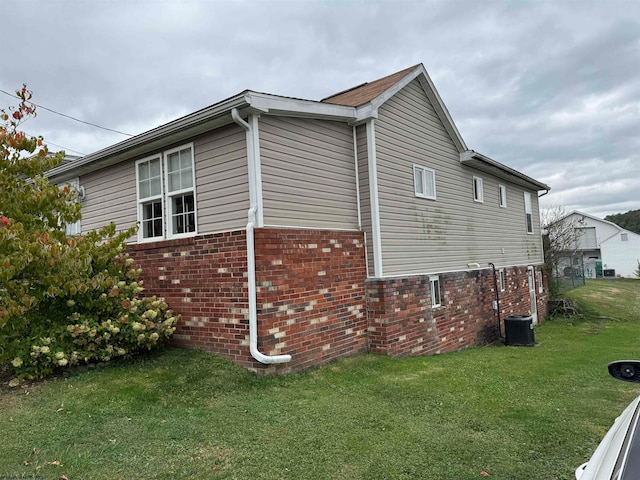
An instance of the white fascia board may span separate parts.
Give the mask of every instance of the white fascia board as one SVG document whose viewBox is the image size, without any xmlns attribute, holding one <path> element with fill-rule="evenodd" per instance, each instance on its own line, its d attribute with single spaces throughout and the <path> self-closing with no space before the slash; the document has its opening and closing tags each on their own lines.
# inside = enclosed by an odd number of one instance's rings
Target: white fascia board
<svg viewBox="0 0 640 480">
<path fill-rule="evenodd" d="M 254 113 L 275 114 L 352 122 L 356 118 L 355 107 L 327 104 L 313 101 L 276 96 L 249 91 L 245 91 L 224 101 L 197 111 L 143 133 L 80 158 L 73 162 L 58 166 L 47 173 L 48 177 L 52 179 L 82 173 L 145 153 L 150 148 L 160 148 L 165 144 L 181 141 L 191 136 L 216 128 L 224 123 L 231 123 L 231 118 L 221 124 L 218 120 L 234 108 L 247 109 Z"/>
<path fill-rule="evenodd" d="M 70 163 L 61 165 L 47 172 L 47 176 L 52 179 L 63 176 L 67 172 L 74 172 L 85 171 L 94 164 L 99 165 L 110 160 L 118 161 L 119 156 L 123 160 L 144 152 L 143 146 L 153 143 L 165 144 L 167 139 L 189 129 L 195 129 L 200 125 L 210 122 L 228 112 L 233 108 L 238 108 L 246 105 L 245 94 L 242 93 L 217 104 L 205 108 L 115 144 L 80 158 Z"/>
<path fill-rule="evenodd" d="M 360 125 L 366 122 L 371 119 L 378 119 L 378 107 L 373 107 L 372 103 L 367 103 L 367 104 L 357 107 L 357 118 L 350 123 L 354 126 Z"/>
<path fill-rule="evenodd" d="M 378 118 L 378 108 L 397 93 L 405 87 L 419 75 L 424 71 L 424 67 L 420 66 L 410 73 L 406 75 L 403 79 L 393 85 L 371 101 L 361 106 L 357 107 L 357 117 L 355 123 L 362 123 L 370 119 Z"/>
<path fill-rule="evenodd" d="M 530 177 L 518 171 L 507 166 L 488 157 L 472 150 L 467 150 L 460 153 L 460 162 L 474 168 L 481 169 L 471 162 L 478 161 L 491 166 L 503 172 L 511 177 L 514 177 L 520 181 L 516 182 L 538 190 L 550 190 L 549 186 Z"/>
<path fill-rule="evenodd" d="M 451 136 L 460 153 L 468 149 L 450 114 L 422 63 L 403 78 L 370 102 L 357 108 L 357 118 L 355 123 L 361 123 L 371 118 L 377 118 L 379 107 L 417 78 L 443 124 L 445 128 Z"/>
<path fill-rule="evenodd" d="M 431 101 L 433 106 L 458 149 L 460 153 L 468 149 L 449 112 L 438 92 L 434 84 L 423 65 L 419 65 L 419 69 L 422 75 L 417 76 L 425 92 Z"/>
<path fill-rule="evenodd" d="M 362 123 L 370 119 L 378 118 L 378 111 L 379 107 L 405 87 L 419 75 L 424 71 L 424 67 L 420 66 L 393 85 L 371 101 L 357 108 L 357 118 L 355 123 Z"/>
<path fill-rule="evenodd" d="M 276 96 L 255 92 L 248 92 L 245 96 L 247 102 L 251 107 L 268 114 L 278 114 L 288 116 L 295 116 L 311 118 L 319 118 L 333 120 L 351 121 L 356 119 L 356 115 L 355 108 L 347 106 L 330 104 L 307 100 Z"/>
</svg>

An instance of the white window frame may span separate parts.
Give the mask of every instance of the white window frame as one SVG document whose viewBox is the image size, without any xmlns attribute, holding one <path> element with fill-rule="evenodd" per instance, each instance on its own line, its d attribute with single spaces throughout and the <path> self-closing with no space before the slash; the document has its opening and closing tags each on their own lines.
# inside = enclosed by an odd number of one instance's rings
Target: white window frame
<svg viewBox="0 0 640 480">
<path fill-rule="evenodd" d="M 531 207 L 531 194 L 528 192 L 524 192 L 524 218 L 525 224 L 527 228 L 527 234 L 532 236 L 533 232 L 533 211 Z"/>
<path fill-rule="evenodd" d="M 527 192 L 524 192 L 524 200 L 525 218 L 525 222 L 527 234 L 533 234 L 534 232 L 533 221 L 532 210 L 531 197 L 531 193 Z"/>
<path fill-rule="evenodd" d="M 482 177 L 473 176 L 473 194 L 474 202 L 479 203 L 484 203 L 483 190 L 483 181 Z"/>
<path fill-rule="evenodd" d="M 502 208 L 507 208 L 507 193 L 506 186 L 500 184 L 498 185 L 499 195 L 499 206 Z"/>
<path fill-rule="evenodd" d="M 81 219 L 80 219 L 73 223 L 65 223 L 65 234 L 68 236 L 75 236 L 81 234 Z M 80 184 L 79 177 L 76 177 L 59 184 L 57 184 L 58 188 L 63 189 L 69 183 L 71 190 L 75 190 L 80 196 Z M 80 198 L 77 199 L 80 201 Z"/>
<path fill-rule="evenodd" d="M 442 307 L 441 289 L 440 280 L 438 274 L 429 276 L 431 295 L 431 304 L 432 308 Z M 436 295 L 438 300 L 436 303 Z"/>
<path fill-rule="evenodd" d="M 165 182 L 164 197 L 166 209 L 163 212 L 165 219 L 164 225 L 167 238 L 170 239 L 190 237 L 196 235 L 198 230 L 197 217 L 196 187 L 195 182 L 195 155 L 193 143 L 189 143 L 171 149 L 164 152 L 164 178 Z M 191 153 L 191 187 L 172 191 L 169 190 L 169 179 L 168 156 L 174 153 L 186 149 L 190 149 Z M 172 233 L 173 204 L 172 197 L 193 193 L 194 209 L 194 232 Z"/>
<path fill-rule="evenodd" d="M 143 243 L 160 241 L 170 239 L 182 238 L 195 236 L 198 231 L 197 216 L 197 200 L 195 178 L 195 151 L 193 143 L 188 143 L 135 161 L 137 211 L 137 217 L 140 227 L 138 231 L 138 242 Z M 168 159 L 171 154 L 185 149 L 189 149 L 191 153 L 191 173 L 192 187 L 169 191 L 169 176 Z M 172 233 L 173 204 L 172 199 L 177 196 L 193 193 L 194 205 L 194 232 Z M 140 182 L 139 165 L 154 160 L 158 160 L 160 164 L 160 194 L 147 197 L 140 199 Z M 160 200 L 162 211 L 162 235 L 151 237 L 144 237 L 143 210 L 144 204 Z"/>
<path fill-rule="evenodd" d="M 414 193 L 416 197 L 428 199 L 432 200 L 436 200 L 436 187 L 435 170 L 419 165 L 414 164 L 413 167 L 414 189 Z M 421 181 L 420 185 L 423 192 L 419 192 L 416 178 L 419 174 Z M 434 195 L 427 194 L 429 189 L 427 187 L 429 183 Z M 428 180 L 428 173 L 430 173 L 430 183 Z"/>
<path fill-rule="evenodd" d="M 162 163 L 163 163 L 161 154 L 156 154 L 138 160 L 135 162 L 136 184 L 137 218 L 139 226 L 138 233 L 138 241 L 142 243 L 145 242 L 151 242 L 165 239 L 165 223 L 164 188 L 162 177 Z M 139 165 L 158 159 L 160 166 L 160 194 L 143 198 L 142 200 L 140 197 L 140 182 Z M 162 209 L 162 236 L 144 237 L 143 208 L 146 203 L 157 201 L 158 199 L 160 201 Z"/>
<path fill-rule="evenodd" d="M 500 292 L 504 292 L 506 288 L 506 281 L 505 270 L 504 268 L 500 268 L 498 272 L 499 276 L 499 286 Z"/>
<path fill-rule="evenodd" d="M 543 274 L 542 270 L 538 270 L 536 273 L 537 277 L 538 287 L 538 293 L 543 293 Z"/>
</svg>

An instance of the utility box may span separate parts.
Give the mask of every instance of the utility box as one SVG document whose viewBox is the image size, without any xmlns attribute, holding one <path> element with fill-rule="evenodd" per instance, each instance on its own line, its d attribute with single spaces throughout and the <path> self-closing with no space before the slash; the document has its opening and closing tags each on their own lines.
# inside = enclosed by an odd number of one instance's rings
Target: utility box
<svg viewBox="0 0 640 480">
<path fill-rule="evenodd" d="M 505 330 L 505 344 L 512 346 L 535 346 L 533 323 L 532 316 L 516 315 L 511 316 L 507 316 L 504 320 Z"/>
<path fill-rule="evenodd" d="M 603 276 L 606 277 L 614 277 L 616 276 L 615 271 L 615 269 L 604 269 L 603 272 Z"/>
</svg>

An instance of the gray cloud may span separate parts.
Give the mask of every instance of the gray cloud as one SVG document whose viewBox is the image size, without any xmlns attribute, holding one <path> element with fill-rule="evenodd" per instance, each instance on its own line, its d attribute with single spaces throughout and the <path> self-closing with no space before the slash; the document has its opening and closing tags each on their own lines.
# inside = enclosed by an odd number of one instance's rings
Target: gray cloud
<svg viewBox="0 0 640 480">
<path fill-rule="evenodd" d="M 556 204 L 602 216 L 640 207 L 640 3 L 634 1 L 541 2 L 525 1 L 307 1 L 147 1 L 1 0 L 0 5 L 0 88 L 11 91 L 26 82 L 35 93 L 35 100 L 48 107 L 107 127 L 136 134 L 249 88 L 276 94 L 316 99 L 421 62 L 425 64 L 469 147 L 552 185 L 551 193 L 542 198 L 542 206 Z M 62 146 L 87 154 L 126 137 L 89 127 L 43 111 L 24 128 Z M 12 103 L 6 96 L 0 105 Z"/>
</svg>

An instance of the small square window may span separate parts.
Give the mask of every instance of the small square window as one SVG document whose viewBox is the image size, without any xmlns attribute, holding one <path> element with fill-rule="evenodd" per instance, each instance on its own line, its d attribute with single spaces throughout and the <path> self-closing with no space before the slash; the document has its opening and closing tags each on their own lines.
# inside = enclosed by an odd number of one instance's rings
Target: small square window
<svg viewBox="0 0 640 480">
<path fill-rule="evenodd" d="M 479 203 L 483 203 L 483 179 L 480 177 L 473 176 L 473 189 L 474 201 Z"/>
<path fill-rule="evenodd" d="M 431 294 L 432 304 L 431 302 L 432 307 L 441 307 L 440 282 L 438 276 L 430 276 L 429 278 L 430 280 Z"/>
<path fill-rule="evenodd" d="M 622 233 L 621 236 L 621 241 L 625 242 L 628 241 L 628 234 L 626 233 Z"/>
<path fill-rule="evenodd" d="M 503 269 L 499 269 L 499 286 L 500 292 L 504 292 L 505 290 L 506 281 L 505 276 L 505 270 Z"/>
<path fill-rule="evenodd" d="M 507 207 L 507 195 L 506 188 L 503 184 L 498 186 L 499 190 L 499 205 L 502 209 Z"/>
<path fill-rule="evenodd" d="M 429 168 L 417 165 L 413 165 L 414 181 L 414 192 L 416 197 L 436 200 L 435 170 Z"/>
</svg>

